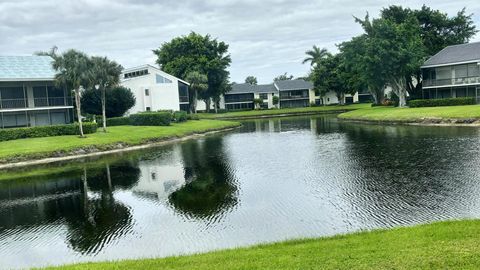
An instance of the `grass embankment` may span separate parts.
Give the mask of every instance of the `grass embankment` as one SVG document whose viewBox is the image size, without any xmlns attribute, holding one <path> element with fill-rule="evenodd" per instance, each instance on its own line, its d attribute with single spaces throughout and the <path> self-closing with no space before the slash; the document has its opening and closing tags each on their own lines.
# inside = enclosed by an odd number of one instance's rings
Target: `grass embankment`
<svg viewBox="0 0 480 270">
<path fill-rule="evenodd" d="M 121 126 L 109 127 L 107 133 L 99 132 L 87 135 L 87 138 L 80 138 L 77 136 L 64 136 L 24 139 L 0 142 L 0 163 L 58 156 L 64 156 L 74 154 L 75 151 L 84 150 L 88 152 L 95 152 L 130 146 L 138 145 L 191 135 L 191 134 L 202 133 L 236 127 L 241 124 L 236 122 L 209 120 L 201 120 L 199 121 L 190 121 L 183 123 L 174 123 L 169 126 Z"/>
<path fill-rule="evenodd" d="M 338 118 L 343 119 L 364 121 L 381 122 L 418 123 L 470 123 L 480 121 L 480 105 L 467 105 L 463 106 L 434 107 L 412 108 L 377 107 L 365 108 L 340 114 Z"/>
<path fill-rule="evenodd" d="M 194 269 L 200 270 L 225 269 L 479 269 L 480 263 L 480 220 L 445 222 L 406 228 L 368 232 L 308 240 L 293 241 L 231 250 L 221 251 L 197 255 L 159 259 L 136 260 L 115 262 L 82 264 L 62 267 L 58 269 Z"/>
<path fill-rule="evenodd" d="M 314 114 L 319 113 L 327 113 L 342 112 L 346 111 L 359 109 L 363 108 L 367 108 L 371 106 L 370 104 L 353 104 L 351 105 L 346 105 L 342 106 L 338 105 L 334 106 L 324 106 L 312 107 L 292 108 L 279 109 L 259 110 L 237 111 L 222 113 L 214 114 L 216 113 L 198 113 L 199 117 L 203 119 L 240 119 L 244 118 L 265 117 L 284 115 Z"/>
</svg>

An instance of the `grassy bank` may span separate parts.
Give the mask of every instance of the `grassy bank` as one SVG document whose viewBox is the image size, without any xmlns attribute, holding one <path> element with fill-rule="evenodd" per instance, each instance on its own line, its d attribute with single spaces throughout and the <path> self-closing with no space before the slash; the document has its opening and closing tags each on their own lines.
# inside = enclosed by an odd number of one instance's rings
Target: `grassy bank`
<svg viewBox="0 0 480 270">
<path fill-rule="evenodd" d="M 60 269 L 188 269 L 206 270 L 217 269 L 479 269 L 480 262 L 480 221 L 456 221 L 438 223 L 413 227 L 353 234 L 320 239 L 295 241 L 222 251 L 190 256 L 155 259 L 124 261 L 108 263 L 94 263 L 60 267 Z"/>
<path fill-rule="evenodd" d="M 227 121 L 207 120 L 202 120 L 198 121 L 190 121 L 169 126 L 124 126 L 108 127 L 108 133 L 99 132 L 87 135 L 87 138 L 80 138 L 77 136 L 64 136 L 24 139 L 0 142 L 0 163 L 30 159 L 69 155 L 77 151 L 84 152 L 81 150 L 92 151 L 97 151 L 108 150 L 117 147 L 120 143 L 122 147 L 137 145 L 164 140 L 171 138 L 187 136 L 196 133 L 204 133 L 209 131 L 225 129 L 239 126 L 241 123 Z"/>
<path fill-rule="evenodd" d="M 413 108 L 374 107 L 365 108 L 340 114 L 339 118 L 343 119 L 354 120 L 380 122 L 408 122 L 412 123 L 419 122 L 431 122 L 431 123 L 455 121 L 462 122 L 470 122 L 480 120 L 480 105 L 467 105 L 463 106 L 435 107 Z"/>
<path fill-rule="evenodd" d="M 256 110 L 242 111 L 222 113 L 214 114 L 216 113 L 198 113 L 199 117 L 203 119 L 236 119 L 258 117 L 266 117 L 282 115 L 310 114 L 319 113 L 327 113 L 340 112 L 370 107 L 370 104 L 351 104 L 353 105 L 338 106 L 324 106 L 314 107 L 292 108 L 279 109 L 261 110 Z"/>
</svg>

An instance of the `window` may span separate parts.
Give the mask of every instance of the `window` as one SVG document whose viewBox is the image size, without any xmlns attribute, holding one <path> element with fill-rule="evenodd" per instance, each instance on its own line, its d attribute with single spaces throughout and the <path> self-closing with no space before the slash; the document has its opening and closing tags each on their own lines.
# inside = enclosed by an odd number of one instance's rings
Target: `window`
<svg viewBox="0 0 480 270">
<path fill-rule="evenodd" d="M 259 98 L 264 100 L 267 99 L 268 99 L 268 95 L 265 93 L 261 93 L 263 94 L 259 94 Z"/>
<path fill-rule="evenodd" d="M 168 83 L 172 83 L 172 81 L 158 74 L 156 74 L 156 83 L 159 84 Z"/>
<path fill-rule="evenodd" d="M 146 111 L 151 111 L 151 107 L 146 107 Z"/>
<path fill-rule="evenodd" d="M 468 77 L 476 77 L 480 76 L 479 66 L 480 68 L 479 64 L 475 63 L 473 64 L 469 64 L 468 67 Z"/>
<path fill-rule="evenodd" d="M 145 89 L 145 96 L 149 96 L 149 89 Z"/>
<path fill-rule="evenodd" d="M 449 67 L 441 67 L 436 69 L 436 79 L 438 80 L 447 79 L 451 79 L 452 75 L 451 72 L 451 68 Z"/>
<path fill-rule="evenodd" d="M 144 70 L 135 71 L 133 72 L 125 73 L 124 76 L 125 79 L 130 78 L 142 76 L 149 74 L 148 71 L 148 69 L 144 69 Z"/>
</svg>

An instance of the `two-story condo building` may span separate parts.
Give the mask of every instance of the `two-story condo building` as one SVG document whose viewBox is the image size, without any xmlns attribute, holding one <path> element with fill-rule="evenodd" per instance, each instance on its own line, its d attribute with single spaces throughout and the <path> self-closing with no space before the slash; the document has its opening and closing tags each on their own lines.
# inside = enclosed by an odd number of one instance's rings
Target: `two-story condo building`
<svg viewBox="0 0 480 270">
<path fill-rule="evenodd" d="M 73 110 L 71 93 L 63 88 L 56 87 L 54 84 L 55 72 L 52 67 L 52 58 L 48 56 L 0 56 L 0 128 L 24 127 L 63 124 L 73 122 Z"/>
<path fill-rule="evenodd" d="M 287 80 L 274 82 L 274 86 L 279 92 L 280 104 L 280 108 L 303 107 L 308 107 L 311 103 L 315 103 L 315 95 L 313 83 L 311 82 L 300 79 L 294 80 Z"/>
<path fill-rule="evenodd" d="M 468 97 L 475 97 L 480 100 L 480 42 L 465 44 L 448 46 L 426 61 L 422 67 L 423 79 L 423 98 L 445 98 Z"/>
<path fill-rule="evenodd" d="M 254 109 L 255 106 L 254 101 L 256 99 L 262 99 L 263 103 L 259 107 L 268 109 L 276 107 L 273 103 L 273 96 L 278 95 L 278 91 L 273 84 L 258 85 L 254 85 L 246 83 L 241 84 L 233 84 L 231 90 L 223 96 L 223 104 L 220 104 L 220 107 L 229 110 L 233 110 Z"/>
<path fill-rule="evenodd" d="M 121 77 L 121 85 L 131 90 L 134 94 L 136 98 L 136 103 L 134 107 L 128 113 L 135 113 L 148 111 L 169 110 L 179 111 L 177 110 L 189 111 L 189 106 L 188 83 L 176 77 L 164 72 L 158 68 L 150 65 L 144 65 L 142 66 L 136 67 L 123 70 Z"/>
</svg>

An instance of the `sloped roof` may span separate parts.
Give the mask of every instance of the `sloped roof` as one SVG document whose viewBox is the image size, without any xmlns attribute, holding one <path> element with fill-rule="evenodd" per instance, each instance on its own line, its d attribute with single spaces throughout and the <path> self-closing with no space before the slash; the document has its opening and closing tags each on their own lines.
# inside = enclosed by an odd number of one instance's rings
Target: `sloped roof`
<svg viewBox="0 0 480 270">
<path fill-rule="evenodd" d="M 29 81 L 40 80 L 38 81 L 53 80 L 56 73 L 52 66 L 53 59 L 49 56 L 0 56 L 0 81 Z"/>
<path fill-rule="evenodd" d="M 240 84 L 233 84 L 232 87 L 231 91 L 226 94 L 228 94 L 252 93 L 273 93 L 277 92 L 277 91 L 273 84 L 256 85 L 252 85 L 247 83 L 244 83 Z"/>
<path fill-rule="evenodd" d="M 313 89 L 313 83 L 309 81 L 306 81 L 302 79 L 298 79 L 294 80 L 291 80 L 277 81 L 274 83 L 278 90 L 282 91 L 283 90 L 298 90 L 309 89 Z"/>
<path fill-rule="evenodd" d="M 471 43 L 449 46 L 445 48 L 430 58 L 424 63 L 422 67 L 453 64 L 457 63 L 470 62 L 480 61 L 480 42 L 474 42 L 476 43 Z"/>
</svg>

